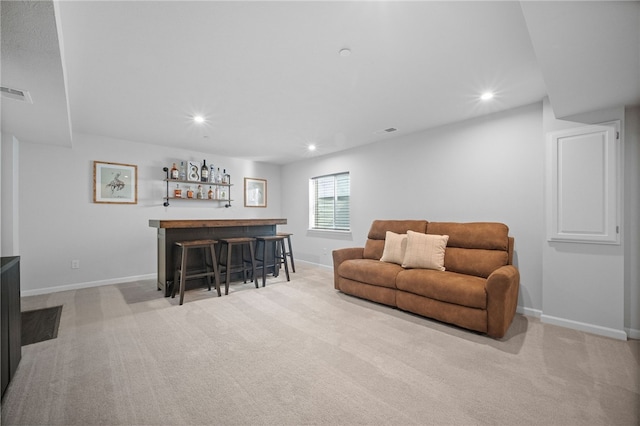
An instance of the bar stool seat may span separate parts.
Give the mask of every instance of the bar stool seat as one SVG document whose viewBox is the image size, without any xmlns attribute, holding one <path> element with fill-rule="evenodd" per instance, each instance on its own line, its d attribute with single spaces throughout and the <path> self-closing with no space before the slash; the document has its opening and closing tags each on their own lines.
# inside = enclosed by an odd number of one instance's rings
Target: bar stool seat
<svg viewBox="0 0 640 426">
<path fill-rule="evenodd" d="M 207 277 L 208 290 L 211 291 L 211 278 L 212 276 L 219 297 L 221 296 L 219 275 L 218 270 L 218 264 L 215 251 L 215 245 L 219 242 L 211 239 L 204 239 L 202 240 L 180 241 L 175 243 L 176 248 L 181 250 L 181 255 L 176 265 L 174 276 L 173 288 L 171 297 L 174 298 L 179 285 L 180 290 L 180 299 L 179 304 L 183 305 L 185 286 L 186 279 L 203 278 Z M 202 249 L 204 272 L 201 270 L 189 272 L 187 268 L 189 252 L 192 249 Z M 208 247 L 211 258 L 211 272 L 209 266 L 206 257 L 206 251 Z"/>
<path fill-rule="evenodd" d="M 218 240 L 221 244 L 219 256 L 219 266 L 223 267 L 223 271 L 220 272 L 226 272 L 225 287 L 225 295 L 228 294 L 230 278 L 232 272 L 243 272 L 244 282 L 246 283 L 248 269 L 245 264 L 250 263 L 252 281 L 255 281 L 256 288 L 258 288 L 258 284 L 255 271 L 255 257 L 254 246 L 256 239 L 252 237 L 238 237 L 236 238 L 222 238 Z M 233 247 L 237 246 L 241 246 L 240 260 L 240 264 L 236 265 L 232 264 Z M 245 259 L 244 254 L 244 249 L 248 246 L 250 255 L 250 259 Z M 223 248 L 225 249 L 224 256 L 223 255 Z"/>
<path fill-rule="evenodd" d="M 262 269 L 262 286 L 265 287 L 266 283 L 267 268 L 273 265 L 273 274 L 276 278 L 279 274 L 280 263 L 284 262 L 287 281 L 290 281 L 289 270 L 284 248 L 284 241 L 287 236 L 275 235 L 270 236 L 260 236 L 256 237 L 256 259 L 257 267 Z M 268 263 L 267 258 L 267 243 L 272 243 L 273 263 Z M 260 251 L 258 248 L 261 243 L 262 245 L 262 257 L 259 256 Z"/>
<path fill-rule="evenodd" d="M 292 247 L 291 239 L 292 233 L 282 232 L 278 232 L 277 235 L 280 236 L 286 237 L 286 242 L 288 247 L 287 247 L 285 251 L 283 248 L 284 257 L 286 263 L 287 256 L 290 259 L 292 272 L 295 273 L 295 266 Z"/>
</svg>

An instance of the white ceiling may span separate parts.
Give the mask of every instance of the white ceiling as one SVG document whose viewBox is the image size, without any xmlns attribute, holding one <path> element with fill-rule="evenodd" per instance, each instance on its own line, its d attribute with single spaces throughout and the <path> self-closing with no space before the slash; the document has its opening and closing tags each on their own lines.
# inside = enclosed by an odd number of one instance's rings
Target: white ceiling
<svg viewBox="0 0 640 426">
<path fill-rule="evenodd" d="M 562 117 L 616 106 L 640 104 L 640 2 L 434 2 L 334 1 L 330 2 L 106 1 L 2 2 L 2 85 L 30 91 L 34 104 L 2 98 L 2 130 L 26 141 L 71 146 L 74 131 L 280 164 L 320 155 L 540 101 L 548 95 L 557 116 Z M 477 99 L 484 90 L 495 90 L 496 98 L 484 104 Z M 206 116 L 206 123 L 197 125 L 190 120 L 196 113 Z M 319 147 L 313 155 L 305 149 L 311 142 Z M 338 55 L 341 48 L 352 50 L 348 58 Z M 383 132 L 388 127 L 398 128 L 396 133 Z"/>
</svg>

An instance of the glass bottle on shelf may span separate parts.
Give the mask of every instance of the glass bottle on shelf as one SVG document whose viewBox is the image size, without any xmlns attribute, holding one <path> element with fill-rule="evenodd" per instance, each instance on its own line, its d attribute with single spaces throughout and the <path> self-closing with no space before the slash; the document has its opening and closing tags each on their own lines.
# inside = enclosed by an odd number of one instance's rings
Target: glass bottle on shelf
<svg viewBox="0 0 640 426">
<path fill-rule="evenodd" d="M 209 180 L 209 169 L 206 164 L 206 160 L 207 159 L 203 160 L 203 164 L 201 168 L 201 181 L 204 182 L 208 182 Z"/>
<path fill-rule="evenodd" d="M 185 181 L 186 179 L 186 168 L 183 160 L 181 163 L 179 171 L 179 180 Z"/>
<path fill-rule="evenodd" d="M 222 183 L 225 184 L 229 184 L 230 182 L 230 176 L 226 171 L 226 169 L 223 169 Z"/>
<path fill-rule="evenodd" d="M 220 195 L 219 199 L 225 200 L 226 198 L 227 200 L 227 188 L 223 186 L 224 187 L 220 187 Z"/>
<path fill-rule="evenodd" d="M 209 186 L 209 189 L 207 195 L 208 195 L 208 199 L 212 200 L 213 198 L 213 194 L 214 194 L 211 186 Z"/>
<path fill-rule="evenodd" d="M 176 184 L 176 187 L 174 191 L 174 197 L 177 198 L 182 198 L 182 190 L 179 186 L 179 184 Z"/>
<path fill-rule="evenodd" d="M 197 192 L 197 199 L 204 199 L 204 194 L 203 190 L 202 185 L 198 185 Z"/>
<path fill-rule="evenodd" d="M 175 179 L 175 180 L 179 179 L 179 171 L 177 167 L 176 168 L 176 163 L 174 162 L 171 169 L 171 179 Z"/>
<path fill-rule="evenodd" d="M 215 168 L 213 164 L 211 164 L 210 169 L 209 178 L 209 182 L 214 183 L 215 183 Z"/>
<path fill-rule="evenodd" d="M 221 174 L 218 166 L 217 171 L 215 177 L 215 183 L 221 183 Z"/>
<path fill-rule="evenodd" d="M 190 186 L 187 186 L 187 198 L 192 199 L 193 197 L 193 191 L 192 191 Z"/>
</svg>

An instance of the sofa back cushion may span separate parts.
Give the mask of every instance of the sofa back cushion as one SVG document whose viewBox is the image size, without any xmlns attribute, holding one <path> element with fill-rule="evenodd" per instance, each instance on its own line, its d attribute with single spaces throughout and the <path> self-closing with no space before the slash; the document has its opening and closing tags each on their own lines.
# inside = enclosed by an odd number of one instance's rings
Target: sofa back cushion
<svg viewBox="0 0 640 426">
<path fill-rule="evenodd" d="M 495 270 L 502 266 L 509 264 L 510 260 L 509 251 L 510 247 L 508 234 L 509 230 L 507 226 L 501 223 L 486 222 L 466 223 L 438 222 L 428 222 L 426 234 L 450 235 L 445 252 L 445 270 L 486 278 Z"/>
<path fill-rule="evenodd" d="M 363 257 L 367 259 L 373 259 L 377 260 L 381 259 L 383 252 L 386 232 L 389 231 L 399 234 L 406 234 L 409 230 L 417 232 L 425 233 L 427 228 L 427 220 L 373 220 L 364 249 Z"/>
</svg>

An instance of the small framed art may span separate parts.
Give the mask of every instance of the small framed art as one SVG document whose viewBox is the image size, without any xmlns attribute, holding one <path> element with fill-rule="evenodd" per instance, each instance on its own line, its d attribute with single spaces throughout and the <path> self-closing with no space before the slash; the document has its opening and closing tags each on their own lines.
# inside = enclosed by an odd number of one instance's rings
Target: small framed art
<svg viewBox="0 0 640 426">
<path fill-rule="evenodd" d="M 267 183 L 266 179 L 250 178 L 244 177 L 244 207 L 267 207 Z"/>
<path fill-rule="evenodd" d="M 115 163 L 94 161 L 93 180 L 93 203 L 135 204 L 137 204 L 137 166 L 128 164 Z"/>
</svg>

